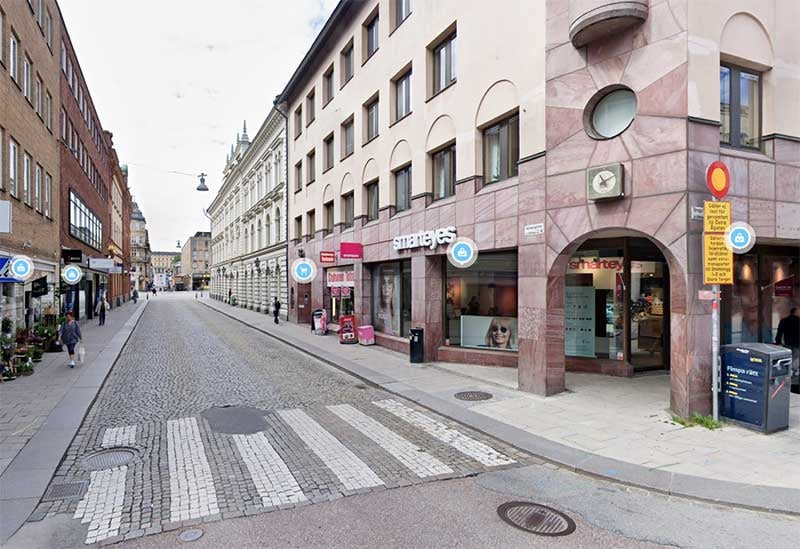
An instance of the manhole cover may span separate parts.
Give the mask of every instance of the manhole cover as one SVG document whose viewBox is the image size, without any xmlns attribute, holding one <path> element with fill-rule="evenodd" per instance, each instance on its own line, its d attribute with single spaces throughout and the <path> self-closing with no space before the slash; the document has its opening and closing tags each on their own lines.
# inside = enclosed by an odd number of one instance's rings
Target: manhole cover
<svg viewBox="0 0 800 549">
<path fill-rule="evenodd" d="M 203 536 L 203 530 L 196 528 L 192 528 L 182 531 L 178 536 L 179 540 L 186 542 L 192 542 L 197 540 Z"/>
<path fill-rule="evenodd" d="M 51 484 L 45 493 L 42 499 L 44 501 L 51 501 L 73 499 L 80 499 L 84 495 L 90 481 L 80 481 L 78 482 L 55 484 Z"/>
<path fill-rule="evenodd" d="M 543 505 L 526 502 L 508 502 L 499 506 L 497 511 L 501 519 L 511 525 L 524 531 L 544 536 L 565 536 L 574 532 L 576 528 L 575 522 L 568 516 L 556 510 Z"/>
<path fill-rule="evenodd" d="M 227 405 L 223 407 L 213 407 L 202 412 L 201 415 L 207 420 L 212 431 L 219 433 L 234 434 L 253 434 L 258 432 L 267 430 L 268 426 L 265 419 L 265 412 L 255 408 L 244 406 L 239 406 Z"/>
<path fill-rule="evenodd" d="M 89 455 L 82 460 L 83 469 L 94 470 L 108 469 L 127 464 L 135 458 L 137 454 L 135 450 L 131 448 L 121 447 L 117 447 L 99 451 Z"/>
<path fill-rule="evenodd" d="M 462 391 L 464 392 L 459 392 L 454 395 L 455 398 L 464 401 L 479 401 L 488 400 L 494 397 L 491 393 L 480 391 Z"/>
</svg>

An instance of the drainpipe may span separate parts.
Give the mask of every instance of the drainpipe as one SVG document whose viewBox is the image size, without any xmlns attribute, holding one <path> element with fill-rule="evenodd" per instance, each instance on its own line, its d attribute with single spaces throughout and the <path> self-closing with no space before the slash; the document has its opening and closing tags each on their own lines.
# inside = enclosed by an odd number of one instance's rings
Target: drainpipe
<svg viewBox="0 0 800 549">
<path fill-rule="evenodd" d="M 288 168 L 289 164 L 288 159 L 288 114 L 282 110 L 283 105 L 278 103 L 279 95 L 274 100 L 274 107 L 276 111 L 284 120 L 284 165 L 285 169 L 284 210 L 283 210 L 286 221 L 284 228 L 286 239 L 285 247 L 286 251 L 286 264 L 284 265 L 283 274 L 286 280 L 287 297 L 284 304 L 286 312 L 286 318 L 289 319 L 290 302 L 289 298 L 290 292 L 290 278 L 288 272 L 289 259 L 288 256 L 288 225 L 290 217 L 288 207 L 288 198 L 289 194 L 288 181 Z"/>
</svg>

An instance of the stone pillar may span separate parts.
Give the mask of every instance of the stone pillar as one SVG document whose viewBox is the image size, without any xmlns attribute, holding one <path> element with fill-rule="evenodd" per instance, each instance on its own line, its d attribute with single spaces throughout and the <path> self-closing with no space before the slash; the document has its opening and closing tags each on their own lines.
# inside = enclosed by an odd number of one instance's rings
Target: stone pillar
<svg viewBox="0 0 800 549">
<path fill-rule="evenodd" d="M 443 266 L 444 256 L 434 256 L 414 255 L 411 260 L 412 270 L 412 328 L 420 327 L 424 329 L 425 355 L 425 361 L 436 361 L 438 347 L 442 344 L 443 324 Z"/>
</svg>

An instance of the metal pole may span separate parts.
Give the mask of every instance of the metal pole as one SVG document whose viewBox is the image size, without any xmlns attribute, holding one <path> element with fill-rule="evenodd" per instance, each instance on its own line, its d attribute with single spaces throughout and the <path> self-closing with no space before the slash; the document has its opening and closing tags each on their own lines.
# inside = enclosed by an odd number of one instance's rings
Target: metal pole
<svg viewBox="0 0 800 549">
<path fill-rule="evenodd" d="M 713 294 L 712 307 L 712 402 L 713 418 L 715 422 L 719 420 L 718 402 L 719 372 L 719 348 L 720 338 L 719 325 L 720 285 L 714 284 L 712 287 Z"/>
</svg>

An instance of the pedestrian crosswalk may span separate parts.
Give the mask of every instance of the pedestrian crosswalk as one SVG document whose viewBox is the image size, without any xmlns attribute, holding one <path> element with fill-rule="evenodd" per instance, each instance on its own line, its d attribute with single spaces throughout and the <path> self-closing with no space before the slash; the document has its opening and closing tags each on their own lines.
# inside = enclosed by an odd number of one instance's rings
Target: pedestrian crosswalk
<svg viewBox="0 0 800 549">
<path fill-rule="evenodd" d="M 246 477 L 236 483 L 240 492 L 256 492 L 246 500 L 254 499 L 264 509 L 289 507 L 371 490 L 403 485 L 434 478 L 452 478 L 514 464 L 516 460 L 484 442 L 417 409 L 392 399 L 358 404 L 339 404 L 309 409 L 284 409 L 265 415 L 270 430 L 249 434 L 229 434 L 213 432 L 203 419 L 187 417 L 167 421 L 164 430 L 169 478 L 157 480 L 170 488 L 160 501 L 144 501 L 140 494 L 153 491 L 142 485 L 133 465 L 92 472 L 88 491 L 78 504 L 73 517 L 89 525 L 86 543 L 93 543 L 124 534 L 126 529 L 147 528 L 158 524 L 136 524 L 136 505 L 165 508 L 159 523 L 182 523 L 222 513 L 244 504 L 231 497 L 229 461 L 235 461 Z M 101 441 L 102 447 L 143 444 L 136 438 L 138 426 L 106 428 Z M 220 453 L 220 447 L 232 448 L 228 454 Z"/>
</svg>

